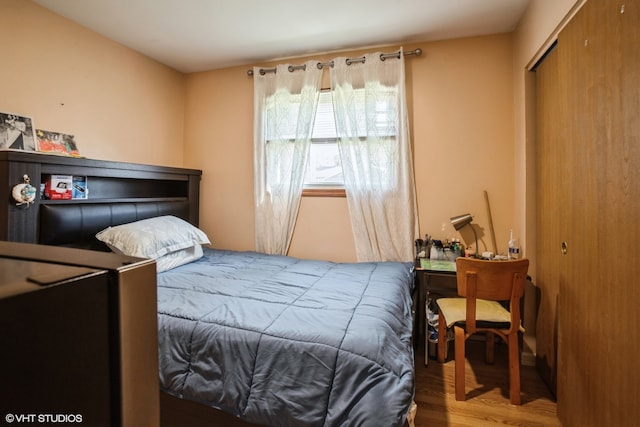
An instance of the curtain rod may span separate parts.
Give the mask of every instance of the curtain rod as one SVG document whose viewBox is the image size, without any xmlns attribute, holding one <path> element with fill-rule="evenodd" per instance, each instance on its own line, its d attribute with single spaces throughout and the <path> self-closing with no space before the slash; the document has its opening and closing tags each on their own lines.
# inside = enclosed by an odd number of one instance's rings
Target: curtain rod
<svg viewBox="0 0 640 427">
<path fill-rule="evenodd" d="M 380 54 L 380 60 L 383 61 L 389 58 L 400 58 L 400 51 L 396 52 L 387 54 Z M 350 65 L 354 63 L 365 63 L 365 57 L 360 57 L 358 58 L 346 58 L 346 64 Z M 422 49 L 418 48 L 411 51 L 404 52 L 404 56 L 421 56 L 422 52 Z M 335 62 L 331 61 L 324 63 L 318 62 L 316 66 L 319 70 L 325 67 L 333 67 Z M 301 69 L 305 69 L 306 65 L 290 65 L 287 69 L 291 72 Z M 276 67 L 272 68 L 261 68 L 259 71 L 262 76 L 267 73 L 276 72 Z M 253 69 L 247 70 L 247 75 L 251 78 L 254 74 Z"/>
</svg>

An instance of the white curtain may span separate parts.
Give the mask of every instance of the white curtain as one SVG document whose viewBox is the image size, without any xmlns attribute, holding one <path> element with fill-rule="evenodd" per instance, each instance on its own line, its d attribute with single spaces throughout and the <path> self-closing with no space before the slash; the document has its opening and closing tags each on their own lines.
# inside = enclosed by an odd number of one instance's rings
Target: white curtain
<svg viewBox="0 0 640 427">
<path fill-rule="evenodd" d="M 300 202 L 313 125 L 320 89 L 322 70 L 318 69 L 315 62 L 310 61 L 304 65 L 304 70 L 297 67 L 290 72 L 288 64 L 277 65 L 275 72 L 261 73 L 259 68 L 254 68 L 254 175 L 255 219 L 255 245 L 257 251 L 272 254 L 286 254 L 290 245 Z"/>
<path fill-rule="evenodd" d="M 382 60 L 379 53 L 364 55 L 364 61 L 352 61 L 348 64 L 347 58 L 336 58 L 331 73 L 331 82 L 339 148 L 344 175 L 344 182 L 355 241 L 357 261 L 411 261 L 414 257 L 414 240 L 418 233 L 415 187 L 406 103 L 404 77 L 404 58 L 401 51 L 399 57 Z"/>
</svg>

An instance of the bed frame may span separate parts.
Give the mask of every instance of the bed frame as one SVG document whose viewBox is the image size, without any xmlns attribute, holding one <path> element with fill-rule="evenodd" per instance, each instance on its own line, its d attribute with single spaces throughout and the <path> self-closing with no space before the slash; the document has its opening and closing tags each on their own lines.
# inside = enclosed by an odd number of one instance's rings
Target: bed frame
<svg viewBox="0 0 640 427">
<path fill-rule="evenodd" d="M 20 151 L 5 150 L 0 152 L 0 188 L 4 189 L 6 195 L 0 198 L 0 240 L 108 251 L 106 247 L 94 237 L 96 233 L 107 227 L 161 215 L 174 215 L 186 220 L 195 226 L 199 225 L 199 189 L 202 172 L 199 170 L 67 157 Z M 248 427 L 257 425 L 240 420 L 227 413 L 193 402 L 177 398 L 161 392 L 160 401 L 160 420 L 163 427 L 181 427 L 187 425 L 191 427 L 220 425 L 232 427 Z M 88 198 L 79 200 L 47 200 L 39 192 L 49 175 L 83 176 L 87 178 Z M 13 186 L 22 183 L 24 174 L 28 176 L 31 184 L 38 190 L 34 203 L 27 205 L 17 205 L 11 195 Z"/>
</svg>

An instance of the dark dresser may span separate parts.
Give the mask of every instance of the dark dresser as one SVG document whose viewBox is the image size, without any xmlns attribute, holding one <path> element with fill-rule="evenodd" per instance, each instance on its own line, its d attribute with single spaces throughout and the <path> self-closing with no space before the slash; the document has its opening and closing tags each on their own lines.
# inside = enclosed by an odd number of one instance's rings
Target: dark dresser
<svg viewBox="0 0 640 427">
<path fill-rule="evenodd" d="M 159 426 L 159 410 L 155 262 L 94 251 L 21 243 L 0 242 L 0 419 L 4 424 L 27 423 L 43 425 L 133 426 Z"/>
</svg>

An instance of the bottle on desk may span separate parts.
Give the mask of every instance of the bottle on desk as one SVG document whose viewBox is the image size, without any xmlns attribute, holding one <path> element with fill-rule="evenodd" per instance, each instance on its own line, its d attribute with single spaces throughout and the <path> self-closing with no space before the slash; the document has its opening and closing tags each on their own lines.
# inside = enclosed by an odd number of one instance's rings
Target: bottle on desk
<svg viewBox="0 0 640 427">
<path fill-rule="evenodd" d="M 519 259 L 520 257 L 520 249 L 519 245 L 518 240 L 513 237 L 513 232 L 514 231 L 510 230 L 510 237 L 508 245 L 508 258 L 511 259 Z"/>
</svg>

